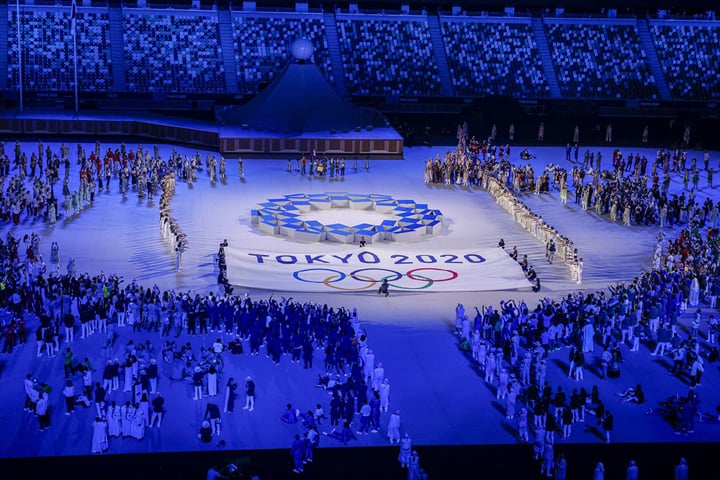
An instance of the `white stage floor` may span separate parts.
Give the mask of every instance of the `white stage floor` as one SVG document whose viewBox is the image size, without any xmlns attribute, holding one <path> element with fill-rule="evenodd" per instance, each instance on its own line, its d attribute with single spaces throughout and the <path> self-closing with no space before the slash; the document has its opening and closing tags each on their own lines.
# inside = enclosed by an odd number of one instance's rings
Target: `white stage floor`
<svg viewBox="0 0 720 480">
<path fill-rule="evenodd" d="M 17 237 L 36 230 L 41 236 L 41 253 L 47 260 L 51 241 L 59 242 L 63 270 L 69 257 L 75 258 L 78 272 L 115 272 L 146 286 L 200 292 L 219 291 L 214 256 L 223 238 L 236 248 L 262 248 L 288 252 L 309 251 L 319 246 L 264 235 L 251 225 L 250 211 L 266 199 L 294 193 L 350 192 L 386 194 L 425 203 L 444 212 L 443 233 L 411 243 L 411 249 L 443 249 L 494 248 L 501 237 L 509 248 L 516 244 L 521 255 L 526 253 L 542 281 L 542 291 L 447 292 L 443 293 L 394 292 L 388 299 L 371 293 L 273 293 L 336 306 L 357 307 L 377 360 L 382 361 L 392 386 L 391 409 L 400 408 L 403 432 L 408 432 L 416 445 L 517 443 L 494 400 L 494 390 L 488 388 L 457 347 L 453 333 L 455 305 L 460 301 L 468 309 L 506 299 L 525 300 L 532 307 L 541 296 L 557 297 L 578 289 L 566 265 L 545 263 L 543 246 L 516 223 L 483 190 L 423 184 L 424 161 L 453 147 L 406 148 L 403 161 L 371 161 L 369 173 L 361 163 L 356 173 L 348 161 L 345 179 L 314 178 L 287 171 L 287 160 L 244 160 L 245 180 L 239 180 L 236 159 L 228 159 L 228 181 L 211 184 L 203 171 L 192 186 L 179 182 L 170 208 L 190 243 L 179 273 L 174 271 L 175 259 L 160 230 L 158 202 L 120 196 L 117 181 L 113 181 L 110 193 L 97 194 L 94 203 L 74 218 L 51 227 L 41 224 L 2 227 L 2 235 L 10 231 Z M 33 341 L 11 355 L 2 355 L 1 380 L 7 393 L 0 402 L 0 456 L 84 455 L 89 452 L 94 409 L 65 417 L 62 396 L 62 358 L 36 358 Z M 594 290 L 632 277 L 650 265 L 657 227 L 626 227 L 582 210 L 576 204 L 561 205 L 556 191 L 541 196 L 525 195 L 524 202 L 575 243 L 585 261 L 582 290 Z M 233 358 L 227 372 L 239 379 L 252 374 L 258 381 L 258 408 L 251 415 L 242 410 L 224 418 L 223 436 L 229 449 L 288 448 L 295 430 L 278 420 L 287 402 L 305 410 L 320 402 L 329 410 L 329 396 L 314 386 L 323 361 L 316 352 L 316 369 L 307 372 L 284 358 L 278 368 L 263 356 Z M 720 441 L 718 425 L 698 425 L 692 437 L 678 437 L 659 417 L 644 415 L 646 409 L 676 392 L 687 394 L 688 385 L 666 374 L 667 359 L 652 358 L 644 345 L 640 352 L 628 354 L 620 379 L 602 384 L 592 368 L 586 374 L 584 387 L 601 384 L 601 395 L 616 417 L 615 441 L 624 442 Z M 191 401 L 190 385 L 162 380 L 160 389 L 166 398 L 168 413 L 162 429 L 150 429 L 144 440 L 110 440 L 110 453 L 201 450 L 195 438 L 206 403 Z M 22 379 L 29 372 L 52 385 L 53 428 L 40 434 L 35 417 L 23 411 Z M 708 366 L 699 391 L 707 412 L 720 402 L 717 368 Z M 104 339 L 76 340 L 75 357 L 89 356 L 97 366 L 114 353 L 99 348 Z M 567 350 L 551 354 L 549 382 L 572 389 L 579 385 L 564 378 Z M 564 147 L 531 148 L 536 173 L 549 163 L 564 163 Z M 614 394 L 640 382 L 646 387 L 647 405 L 639 406 L 621 403 Z M 359 438 L 355 446 L 388 445 L 383 432 Z M 576 426 L 570 442 L 600 442 L 594 434 Z M 122 331 L 117 350 L 131 338 L 144 341 L 148 335 Z M 237 287 L 234 293 L 265 297 L 274 292 Z M 720 199 L 719 190 L 703 188 L 697 197 Z M 193 153 L 197 150 L 161 145 L 160 150 Z M 655 157 L 654 149 L 634 149 L 651 159 Z M 194 338 L 193 343 L 209 345 L 215 338 Z M 682 189 L 680 179 L 674 178 L 670 191 Z M 602 147 L 603 158 L 609 161 L 612 148 Z M 336 441 L 324 438 L 322 446 L 338 446 Z M 711 163 L 717 166 L 720 156 L 713 151 Z M 78 183 L 77 169 L 73 164 L 72 182 Z M 515 162 L 522 146 L 512 149 Z M 158 350 L 161 342 L 157 335 L 153 339 Z M 70 147 L 72 159 L 77 148 L 73 143 Z M 116 400 L 124 401 L 123 393 L 116 393 Z M 24 145 L 28 154 L 35 144 Z"/>
</svg>

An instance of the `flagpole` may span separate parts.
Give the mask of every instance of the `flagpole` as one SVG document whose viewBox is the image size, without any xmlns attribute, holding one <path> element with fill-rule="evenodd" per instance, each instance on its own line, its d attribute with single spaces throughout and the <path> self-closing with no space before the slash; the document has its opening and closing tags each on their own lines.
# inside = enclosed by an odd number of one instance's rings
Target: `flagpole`
<svg viewBox="0 0 720 480">
<path fill-rule="evenodd" d="M 72 18 L 71 20 L 72 24 L 73 46 L 74 54 L 73 52 L 74 72 L 74 89 L 75 111 L 76 116 L 79 110 L 78 89 L 78 80 L 77 57 L 77 37 L 76 33 L 77 29 L 76 27 L 77 19 L 76 2 L 77 1 L 73 0 L 72 5 Z"/>
<path fill-rule="evenodd" d="M 21 32 L 21 21 L 19 5 L 19 0 L 16 0 L 17 31 L 18 56 L 19 76 L 19 102 L 20 112 L 22 112 L 24 107 L 23 102 L 23 68 L 22 55 Z"/>
</svg>

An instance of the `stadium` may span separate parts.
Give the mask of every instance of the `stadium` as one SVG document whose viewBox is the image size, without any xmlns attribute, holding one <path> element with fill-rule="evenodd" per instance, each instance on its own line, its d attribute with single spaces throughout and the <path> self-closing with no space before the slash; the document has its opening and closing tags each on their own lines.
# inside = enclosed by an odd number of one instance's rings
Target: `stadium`
<svg viewBox="0 0 720 480">
<path fill-rule="evenodd" d="M 683 461 L 696 478 L 712 478 L 712 459 L 706 454 L 720 439 L 717 313 L 720 200 L 712 178 L 719 169 L 720 27 L 713 2 L 480 1 L 454 2 L 130 2 L 33 0 L 0 6 L 0 113 L 1 337 L 0 464 L 10 477 L 137 478 L 607 478 L 683 478 Z"/>
</svg>

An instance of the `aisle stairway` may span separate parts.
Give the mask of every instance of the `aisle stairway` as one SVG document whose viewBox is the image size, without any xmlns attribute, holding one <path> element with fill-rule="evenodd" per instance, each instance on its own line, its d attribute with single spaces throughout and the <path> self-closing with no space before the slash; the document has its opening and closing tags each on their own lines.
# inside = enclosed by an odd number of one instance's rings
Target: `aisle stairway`
<svg viewBox="0 0 720 480">
<path fill-rule="evenodd" d="M 655 79 L 659 94 L 661 100 L 671 100 L 671 94 L 658 58 L 654 42 L 653 42 L 647 19 L 636 19 L 637 27 L 642 47 L 645 52 L 648 65 Z"/>
<path fill-rule="evenodd" d="M 8 41 L 0 42 L 0 90 L 4 90 L 7 88 L 8 68 Z M 9 34 L 8 27 L 8 18 L 9 20 L 8 5 L 0 7 L 0 38 L 7 39 Z M 16 31 L 12 33 L 16 36 Z"/>
<path fill-rule="evenodd" d="M 122 6 L 110 6 L 108 11 L 110 23 L 109 29 L 110 55 L 112 66 L 113 91 L 126 91 L 126 80 L 125 75 L 126 69 L 124 53 L 123 18 Z"/>
<path fill-rule="evenodd" d="M 427 20 L 432 43 L 433 47 L 433 51 L 437 66 L 440 79 L 440 93 L 444 96 L 453 96 L 453 90 L 452 82 L 449 71 L 439 17 L 435 15 L 428 15 Z"/>
<path fill-rule="evenodd" d="M 532 17 L 531 24 L 535 39 L 542 63 L 545 76 L 550 92 L 551 98 L 558 99 L 562 97 L 553 63 L 549 45 L 547 39 L 542 17 Z"/>
<path fill-rule="evenodd" d="M 334 13 L 324 13 L 323 17 L 328 48 L 331 63 L 335 89 L 343 97 L 346 93 L 344 70 L 341 56 L 336 22 Z"/>
<path fill-rule="evenodd" d="M 218 27 L 220 44 L 222 52 L 222 57 L 224 68 L 226 91 L 228 93 L 238 93 L 238 82 L 233 33 L 232 20 L 230 11 L 228 5 L 222 5 L 218 11 Z"/>
</svg>

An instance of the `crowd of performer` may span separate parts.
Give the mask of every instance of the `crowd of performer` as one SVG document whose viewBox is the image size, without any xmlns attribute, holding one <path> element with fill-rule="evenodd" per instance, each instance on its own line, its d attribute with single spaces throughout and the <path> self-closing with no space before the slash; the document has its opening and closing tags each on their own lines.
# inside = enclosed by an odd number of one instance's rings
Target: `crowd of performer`
<svg viewBox="0 0 720 480">
<path fill-rule="evenodd" d="M 707 188 L 714 188 L 713 181 L 714 170 L 707 149 L 703 154 L 701 166 L 695 156 L 688 162 L 687 151 L 679 149 L 670 150 L 660 149 L 651 163 L 645 155 L 631 153 L 625 156 L 619 148 L 612 152 L 610 168 L 603 168 L 602 152 L 593 153 L 588 149 L 581 160 L 579 144 L 568 144 L 566 148 L 566 162 L 573 165 L 569 170 L 551 162 L 537 172 L 531 161 L 526 164 L 511 163 L 511 146 L 495 145 L 493 137 L 480 141 L 473 137 L 468 137 L 467 123 L 458 127 L 458 145 L 456 149 L 427 160 L 424 175 L 424 182 L 487 188 L 493 178 L 514 195 L 529 192 L 540 194 L 556 190 L 562 203 L 567 203 L 568 197 L 573 192 L 574 200 L 582 209 L 627 225 L 659 225 L 663 227 L 688 223 L 691 218 L 705 210 L 710 209 L 713 227 L 718 225 L 720 214 L 720 204 L 700 205 L 696 200 L 697 193 L 701 188 L 701 171 L 705 179 Z M 682 177 L 683 189 L 680 195 L 669 193 L 669 187 L 674 174 L 677 181 Z M 520 152 L 521 162 L 536 158 L 526 150 Z"/>
<path fill-rule="evenodd" d="M 175 192 L 175 173 L 166 173 L 162 178 L 161 185 L 160 210 L 161 236 L 169 242 L 176 259 L 175 266 L 175 271 L 181 271 L 181 266 L 182 254 L 187 250 L 188 244 L 187 236 L 182 230 L 176 218 L 171 215 L 170 201 Z"/>
<path fill-rule="evenodd" d="M 66 414 L 72 415 L 77 405 L 91 408 L 94 404 L 97 415 L 93 423 L 93 453 L 107 450 L 108 437 L 144 438 L 144 428 L 161 424 L 164 403 L 157 391 L 157 381 L 181 380 L 192 384 L 195 399 L 222 395 L 218 377 L 230 354 L 258 355 L 263 345 L 266 353 L 276 363 L 286 356 L 313 369 L 313 354 L 319 348 L 324 352 L 324 371 L 318 384 L 330 392 L 330 424 L 334 429 L 324 432 L 344 443 L 385 425 L 389 441 L 401 444 L 401 464 L 412 466 L 409 437 L 400 437 L 399 411 L 389 412 L 389 381 L 367 345 L 366 333 L 359 327 L 357 312 L 284 299 L 233 297 L 229 292 L 200 296 L 192 292 L 161 291 L 124 280 L 116 275 L 78 275 L 71 258 L 63 275 L 60 271 L 59 247 L 53 243 L 50 254 L 50 268 L 43 262 L 39 235 L 16 238 L 11 233 L 0 244 L 0 304 L 12 318 L 3 326 L 3 353 L 11 353 L 34 333 L 38 356 L 58 357 L 64 367 L 62 396 Z M 668 373 L 684 378 L 692 389 L 687 401 L 665 402 L 658 410 L 672 420 L 680 433 L 691 434 L 692 421 L 699 416 L 699 388 L 705 363 L 718 361 L 717 322 L 714 315 L 702 313 L 703 303 L 714 309 L 720 285 L 716 269 L 718 261 L 717 207 L 708 201 L 682 220 L 688 224 L 676 239 L 658 237 L 655 268 L 606 291 L 573 294 L 558 300 L 544 299 L 533 309 L 523 303 L 503 302 L 499 308 L 484 307 L 470 320 L 464 309 L 457 309 L 458 332 L 471 357 L 481 366 L 486 382 L 498 385 L 498 398 L 506 403 L 508 421 L 517 419 L 518 437 L 528 442 L 533 429 L 539 459 L 550 454 L 556 431 L 570 438 L 573 424 L 584 421 L 586 412 L 596 415 L 609 442 L 614 416 L 604 408 L 599 388 L 563 392 L 546 381 L 547 361 L 560 346 L 571 346 L 569 377 L 584 382 L 583 366 L 596 364 L 601 378 L 617 375 L 621 362 L 640 350 L 641 344 L 655 347 L 652 355 L 670 355 L 674 367 Z M 141 148 L 125 155 L 124 146 L 98 162 L 94 151 L 86 161 L 81 147 L 78 156 L 82 168 L 78 200 L 87 203 L 116 175 L 124 192 L 130 187 L 151 197 L 159 186 L 162 230 L 172 237 L 175 247 L 186 241 L 171 228 L 169 202 L 176 178 L 195 180 L 200 156 L 182 159 L 174 151 L 166 163 Z M 550 262 L 556 254 L 575 268 L 573 275 L 581 284 L 582 260 L 571 242 L 516 200 L 509 161 L 473 163 L 479 167 L 479 182 L 535 236 L 548 246 L 546 252 Z M 110 348 L 121 338 L 127 342 L 117 360 L 112 360 L 103 368 L 102 379 L 94 378 L 87 358 L 73 357 L 78 342 L 99 334 L 105 336 L 105 346 Z M 296 470 L 311 459 L 323 408 L 298 413 L 290 405 L 282 420 L 293 423 L 293 417 L 306 429 L 292 449 Z M 26 379 L 26 409 L 36 414 L 42 431 L 51 427 L 51 417 L 58 412 L 50 399 L 58 397 L 48 386 L 58 379 Z M 46 220 L 51 221 L 52 171 L 60 156 L 45 165 L 45 179 L 36 176 Z M 199 352 L 187 345 L 177 348 L 172 336 L 229 335 Z M 200 420 L 199 440 L 221 436 L 214 407 Z M 226 385 L 222 413 L 232 412 L 233 392 L 238 386 L 231 377 Z M 255 378 L 246 378 L 246 407 L 254 408 Z M 223 158 L 218 175 L 212 157 L 205 164 L 211 179 L 224 177 Z M 18 180 L 4 192 L 3 203 L 8 195 L 23 191 Z M 17 219 L 20 222 L 42 214 L 26 208 Z M 163 380 L 157 361 L 168 363 L 172 373 Z M 680 329 L 680 318 L 692 314 L 691 329 Z M 447 158 L 460 158 L 466 136 L 461 136 L 458 150 Z M 451 169 L 451 183 L 467 172 Z M 436 177 L 434 162 L 430 178 L 445 178 L 446 171 L 441 163 L 442 177 Z M 551 171 L 536 183 L 549 184 Z M 67 164 L 67 147 L 61 147 L 60 155 Z M 34 162 L 39 176 L 43 161 Z M 228 244 L 222 242 L 217 261 Z M 378 412 L 388 413 L 385 421 L 379 419 Z M 627 397 L 637 399 L 637 388 Z M 509 147 L 499 157 L 509 157 Z"/>
<path fill-rule="evenodd" d="M 274 362 L 302 363 L 305 369 L 321 369 L 319 385 L 331 393 L 328 430 L 323 433 L 345 444 L 362 434 L 384 430 L 389 441 L 409 449 L 410 439 L 400 436 L 400 410 L 390 411 L 390 384 L 381 363 L 369 347 L 365 330 L 361 328 L 357 311 L 282 298 L 257 299 L 221 294 L 202 295 L 141 287 L 134 281 L 126 285 L 121 276 L 56 274 L 28 269 L 33 253 L 32 239 L 20 240 L 9 234 L 6 241 L 0 240 L 0 261 L 4 286 L 0 293 L 0 305 L 11 317 L 3 328 L 4 352 L 11 354 L 35 336 L 37 357 L 48 356 L 63 364 L 62 411 L 57 407 L 56 378 L 37 378 L 30 373 L 25 380 L 26 411 L 36 414 L 41 431 L 51 428 L 61 414 L 72 415 L 78 407 L 92 409 L 92 453 L 107 451 L 111 438 L 143 440 L 147 428 L 160 427 L 167 411 L 158 387 L 177 380 L 192 385 L 193 401 L 208 398 L 206 413 L 198 422 L 200 444 L 222 439 L 220 416 L 233 413 L 237 383 L 228 373 L 234 355 L 259 355 L 262 350 Z M 300 424 L 305 429 L 292 446 L 296 472 L 302 471 L 304 463 L 312 461 L 312 450 L 319 441 L 320 424 L 326 422 L 322 404 L 296 415 L 294 408 L 282 415 L 283 422 Z M 117 355 L 104 365 L 93 365 L 101 352 L 92 350 L 90 341 L 99 335 L 104 349 Z M 263 379 L 245 378 L 245 409 L 251 411 L 258 407 L 254 403 L 255 382 Z M 197 349 L 191 339 L 210 336 L 215 340 L 210 347 Z M 25 256 L 20 253 L 22 242 L 27 242 Z M 411 451 L 403 462 L 410 466 Z M 318 351 L 323 353 L 322 362 L 317 362 Z M 219 380 L 227 378 L 223 390 Z"/>
<path fill-rule="evenodd" d="M 63 143 L 55 152 L 50 146 L 45 147 L 42 141 L 38 142 L 37 152 L 32 151 L 30 161 L 18 140 L 14 148 L 14 161 L 9 158 L 4 142 L 0 142 L 0 219 L 17 225 L 39 219 L 53 225 L 58 219 L 68 220 L 93 203 L 95 195 L 112 192 L 112 181 L 117 181 L 117 190 L 125 196 L 129 192 L 135 192 L 139 199 L 153 200 L 161 189 L 166 190 L 169 175 L 189 184 L 197 180 L 197 172 L 204 167 L 201 153 L 183 156 L 174 149 L 167 158 L 162 158 L 156 144 L 151 150 L 139 144 L 135 150 L 127 148 L 124 142 L 117 146 L 108 146 L 105 151 L 98 140 L 89 155 L 82 143 L 77 145 L 76 163 L 79 167 L 76 181 L 71 178 L 70 148 Z M 215 155 L 208 153 L 204 163 L 211 181 L 226 180 L 226 162 L 223 156 L 218 163 Z M 61 166 L 63 171 L 60 203 L 56 197 L 55 185 L 59 183 Z M 238 160 L 239 177 L 244 178 L 243 160 Z"/>
<path fill-rule="evenodd" d="M 10 233 L 0 246 L 3 283 L 0 304 L 10 315 L 2 327 L 3 353 L 11 354 L 35 336 L 37 357 L 47 356 L 63 364 L 64 378 L 61 386 L 55 378 L 37 378 L 30 373 L 25 380 L 25 411 L 36 414 L 41 431 L 51 428 L 60 414 L 73 415 L 77 409 L 93 409 L 91 453 L 107 452 L 113 439 L 144 440 L 146 428 L 160 427 L 168 410 L 157 386 L 177 380 L 192 385 L 193 399 L 210 398 L 204 417 L 198 420 L 198 440 L 202 445 L 222 438 L 219 417 L 232 412 L 238 383 L 230 377 L 222 389 L 219 382 L 229 356 L 239 354 L 259 355 L 261 347 L 276 364 L 286 356 L 310 369 L 318 349 L 324 353 L 325 388 L 332 394 L 329 406 L 330 428 L 322 433 L 346 443 L 359 435 L 385 430 L 388 441 L 401 445 L 400 463 L 414 472 L 420 472 L 418 452 L 412 452 L 410 436 L 400 436 L 400 410 L 389 411 L 389 384 L 381 364 L 376 361 L 359 326 L 357 312 L 288 300 L 261 300 L 232 296 L 227 283 L 224 241 L 218 251 L 219 280 L 226 292 L 206 296 L 144 288 L 133 281 L 127 285 L 118 275 L 78 275 L 73 258 L 61 272 L 58 244 L 52 242 L 49 268 L 40 254 L 39 235 L 17 240 Z M 113 179 L 117 179 L 119 192 L 126 196 L 131 190 L 150 201 L 159 193 L 161 232 L 177 253 L 177 270 L 188 241 L 172 214 L 171 201 L 177 179 L 190 183 L 197 180 L 197 171 L 202 168 L 200 155 L 182 157 L 174 152 L 164 161 L 156 148 L 130 151 L 123 145 L 100 156 L 100 143 L 88 157 L 82 145 L 78 146 L 79 181 L 76 191 L 71 191 L 69 148 L 64 145 L 55 153 L 39 144 L 45 158 L 51 158 L 44 170 L 42 160 L 34 160 L 28 172 L 20 160 L 15 163 L 20 172 L 3 195 L 4 202 L 9 196 L 22 211 L 4 220 L 20 223 L 41 219 L 50 224 L 72 217 L 93 203 L 95 195 L 110 191 Z M 319 442 L 322 404 L 312 411 L 297 416 L 305 432 L 294 440 L 291 451 L 298 473 L 312 458 L 312 450 Z M 104 365 L 92 365 L 100 352 L 89 351 L 79 359 L 75 353 L 90 348 L 84 344 L 99 335 L 104 348 L 117 354 Z M 208 155 L 204 164 L 211 182 L 226 180 L 226 160 Z M 55 213 L 53 188 L 60 162 L 66 164 L 63 181 L 64 215 Z M 221 335 L 210 348 L 195 350 L 189 341 L 180 346 L 177 337 Z M 344 160 L 333 161 L 313 172 L 343 177 Z M 26 177 L 33 177 L 38 208 L 27 209 Z M 254 410 L 254 379 L 247 377 L 245 384 L 246 410 Z M 245 173 L 240 160 L 238 169 L 241 180 Z M 293 423 L 292 418 L 283 414 L 283 421 Z M 224 395 L 225 399 L 216 403 L 214 397 Z M 59 397 L 63 402 L 62 411 L 56 404 Z M 349 375 L 343 381 L 339 375 L 344 371 Z"/>
<path fill-rule="evenodd" d="M 550 264 L 556 256 L 570 268 L 572 278 L 578 285 L 582 283 L 583 258 L 579 257 L 578 251 L 573 242 L 550 225 L 523 203 L 495 177 L 487 177 L 487 191 L 505 211 L 511 214 L 514 220 L 522 226 L 534 237 L 543 243 L 546 247 L 546 258 Z M 536 282 L 536 291 L 540 289 L 539 282 Z M 514 259 L 518 260 L 516 254 Z"/>
<path fill-rule="evenodd" d="M 557 467 L 553 447 L 557 434 L 563 439 L 570 439 L 573 425 L 586 422 L 585 413 L 591 413 L 606 442 L 610 442 L 614 424 L 614 416 L 603 399 L 609 394 L 605 383 L 585 388 L 585 368 L 601 381 L 619 377 L 622 361 L 632 361 L 633 355 L 666 356 L 672 362 L 667 374 L 677 377 L 690 388 L 685 397 L 679 393 L 668 399 L 655 399 L 660 407 L 652 407 L 642 413 L 662 416 L 679 435 L 694 434 L 696 422 L 720 418 L 720 410 L 701 411 L 700 388 L 705 367 L 718 363 L 718 320 L 715 315 L 720 285 L 720 272 L 716 269 L 720 258 L 720 233 L 716 228 L 701 229 L 701 219 L 694 217 L 676 238 L 667 240 L 662 232 L 657 235 L 655 268 L 642 272 L 631 282 L 621 282 L 601 291 L 571 294 L 556 300 L 545 298 L 534 307 L 510 301 L 501 302 L 498 308 L 487 306 L 476 308 L 474 317 L 459 304 L 456 309 L 456 329 L 461 349 L 467 351 L 482 372 L 486 383 L 496 388 L 496 397 L 506 405 L 506 421 L 514 426 L 521 441 L 533 443 L 543 473 L 549 475 Z M 567 375 L 580 386 L 567 393 L 561 386 L 553 386 L 546 376 L 549 362 L 562 347 L 569 348 Z M 624 401 L 642 404 L 648 401 L 639 384 L 618 394 Z"/>
</svg>

